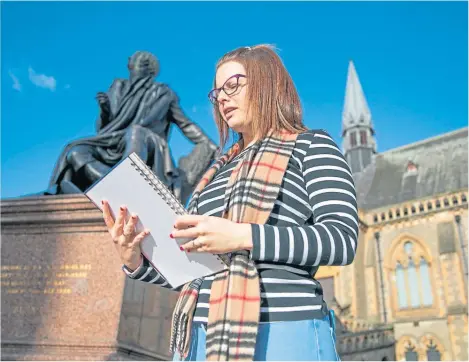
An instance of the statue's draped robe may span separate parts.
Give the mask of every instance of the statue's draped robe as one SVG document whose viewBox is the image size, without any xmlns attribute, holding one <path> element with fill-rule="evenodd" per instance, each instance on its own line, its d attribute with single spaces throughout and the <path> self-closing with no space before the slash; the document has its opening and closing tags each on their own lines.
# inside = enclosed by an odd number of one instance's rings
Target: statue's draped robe
<svg viewBox="0 0 469 362">
<path fill-rule="evenodd" d="M 108 117 L 103 111 L 97 121 L 97 135 L 92 137 L 84 138 L 71 142 L 65 147 L 56 164 L 49 185 L 49 193 L 56 194 L 58 185 L 63 181 L 74 181 L 77 171 L 90 162 L 100 161 L 107 166 L 112 167 L 124 157 L 132 148 L 138 148 L 146 154 L 146 161 L 158 177 L 163 181 L 177 194 L 181 192 L 179 174 L 171 156 L 167 141 L 171 123 L 176 124 L 187 138 L 194 143 L 208 146 L 213 144 L 201 129 L 187 118 L 180 107 L 177 95 L 166 85 L 154 81 L 152 77 L 147 77 L 132 81 L 116 79 L 107 93 L 110 101 L 110 113 Z M 88 152 L 75 151 L 73 167 L 69 161 L 70 151 L 84 149 Z"/>
</svg>

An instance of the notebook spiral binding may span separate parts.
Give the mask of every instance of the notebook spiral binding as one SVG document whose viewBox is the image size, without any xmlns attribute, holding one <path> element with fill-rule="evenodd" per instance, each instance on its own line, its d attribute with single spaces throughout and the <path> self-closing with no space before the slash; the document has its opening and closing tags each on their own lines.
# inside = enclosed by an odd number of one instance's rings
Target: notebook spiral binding
<svg viewBox="0 0 469 362">
<path fill-rule="evenodd" d="M 136 154 L 132 154 L 129 156 L 132 165 L 139 173 L 152 187 L 163 199 L 170 208 L 178 215 L 183 215 L 187 213 L 184 207 L 181 202 L 177 199 L 163 182 L 156 177 L 148 165 L 146 165 Z"/>
<path fill-rule="evenodd" d="M 138 155 L 133 153 L 129 157 L 131 164 L 148 183 L 162 198 L 171 209 L 178 215 L 184 215 L 188 213 L 185 208 L 179 200 L 173 194 L 163 182 L 156 177 L 150 167 L 143 162 Z M 220 262 L 226 265 L 229 265 L 230 261 L 228 256 L 222 255 L 217 255 Z"/>
</svg>

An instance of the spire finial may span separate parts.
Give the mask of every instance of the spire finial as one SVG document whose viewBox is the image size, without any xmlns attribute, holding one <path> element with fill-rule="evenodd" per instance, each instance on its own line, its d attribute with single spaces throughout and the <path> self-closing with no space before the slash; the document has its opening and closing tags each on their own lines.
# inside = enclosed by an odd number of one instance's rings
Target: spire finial
<svg viewBox="0 0 469 362">
<path fill-rule="evenodd" d="M 370 111 L 362 88 L 352 59 L 349 60 L 348 70 L 345 97 L 342 119 L 342 145 L 344 153 L 353 173 L 359 172 L 372 162 L 373 153 L 376 153 L 376 144 Z"/>
<path fill-rule="evenodd" d="M 359 79 L 352 59 L 350 59 L 348 69 L 347 81 L 346 88 L 344 105 L 342 119 L 342 127 L 344 131 L 352 126 L 360 125 L 372 127 L 371 114 Z"/>
</svg>

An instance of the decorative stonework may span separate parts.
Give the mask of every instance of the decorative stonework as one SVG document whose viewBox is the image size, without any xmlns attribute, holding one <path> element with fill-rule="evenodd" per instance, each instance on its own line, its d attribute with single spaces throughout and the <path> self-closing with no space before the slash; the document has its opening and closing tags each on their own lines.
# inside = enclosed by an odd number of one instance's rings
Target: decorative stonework
<svg viewBox="0 0 469 362">
<path fill-rule="evenodd" d="M 363 330 L 355 332 L 348 331 L 340 335 L 340 340 L 338 341 L 337 348 L 342 360 L 363 360 L 365 356 L 367 356 L 366 360 L 395 360 L 395 342 L 392 327 L 375 327 L 371 330 Z"/>
<path fill-rule="evenodd" d="M 449 357 L 443 345 L 436 336 L 430 333 L 427 333 L 419 338 L 415 338 L 414 336 L 403 336 L 397 341 L 396 348 L 396 359 L 399 361 L 403 361 L 407 360 L 405 355 L 411 360 L 410 358 L 417 357 L 419 361 L 423 361 L 428 360 L 427 353 L 431 353 L 440 354 L 440 360 L 448 360 Z"/>
<path fill-rule="evenodd" d="M 377 213 L 372 213 L 372 219 L 366 218 L 370 225 L 377 225 L 385 223 L 392 223 L 405 221 L 406 218 L 418 216 L 420 217 L 440 211 L 444 209 L 457 209 L 461 207 L 467 207 L 467 196 L 465 192 L 457 192 L 430 199 L 404 203 L 400 205 L 394 205 Z"/>
</svg>

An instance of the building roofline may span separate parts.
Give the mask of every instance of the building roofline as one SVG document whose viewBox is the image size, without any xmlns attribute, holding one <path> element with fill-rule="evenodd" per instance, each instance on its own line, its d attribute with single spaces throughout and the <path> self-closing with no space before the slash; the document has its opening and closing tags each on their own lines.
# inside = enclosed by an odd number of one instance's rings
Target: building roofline
<svg viewBox="0 0 469 362">
<path fill-rule="evenodd" d="M 399 151 L 401 151 L 412 148 L 416 146 L 422 145 L 426 143 L 447 137 L 458 133 L 462 133 L 463 131 L 468 132 L 468 126 L 463 127 L 446 133 L 433 136 L 423 140 L 417 141 L 416 142 L 401 146 L 388 150 L 381 152 L 380 152 L 376 155 L 382 155 L 392 153 Z"/>
</svg>

